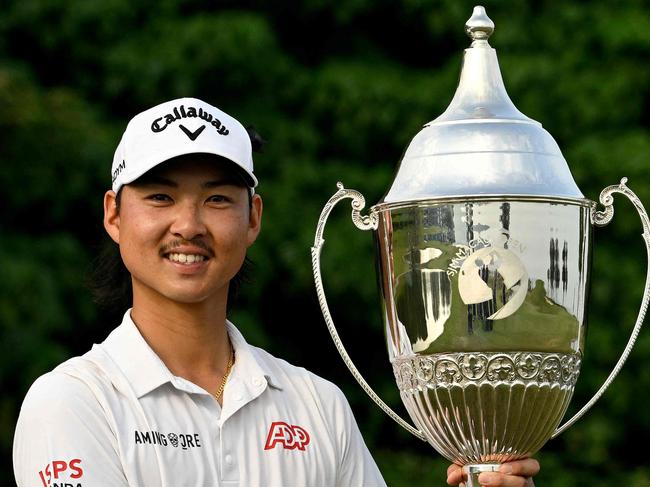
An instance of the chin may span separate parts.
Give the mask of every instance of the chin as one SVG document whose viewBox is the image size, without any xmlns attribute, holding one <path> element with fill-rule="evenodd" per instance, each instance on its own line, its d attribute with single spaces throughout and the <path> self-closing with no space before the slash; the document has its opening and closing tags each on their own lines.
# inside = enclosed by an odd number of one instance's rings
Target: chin
<svg viewBox="0 0 650 487">
<path fill-rule="evenodd" d="M 178 291 L 174 292 L 170 292 L 163 295 L 167 300 L 175 302 L 181 304 L 198 304 L 209 300 L 212 295 L 207 293 L 200 293 L 189 291 Z"/>
<path fill-rule="evenodd" d="M 196 304 L 207 301 L 217 301 L 222 298 L 226 301 L 228 294 L 228 285 L 223 286 L 211 286 L 208 288 L 198 288 L 195 286 L 189 286 L 185 288 L 182 285 L 177 288 L 168 289 L 164 296 L 170 300 L 185 304 Z"/>
<path fill-rule="evenodd" d="M 140 289 L 143 298 L 148 295 L 153 302 L 161 300 L 174 302 L 180 304 L 197 304 L 208 301 L 218 301 L 221 297 L 226 301 L 228 294 L 228 285 L 221 285 L 203 286 L 188 282 L 180 283 L 175 283 L 178 285 L 155 286 L 142 281 L 133 284 Z"/>
</svg>

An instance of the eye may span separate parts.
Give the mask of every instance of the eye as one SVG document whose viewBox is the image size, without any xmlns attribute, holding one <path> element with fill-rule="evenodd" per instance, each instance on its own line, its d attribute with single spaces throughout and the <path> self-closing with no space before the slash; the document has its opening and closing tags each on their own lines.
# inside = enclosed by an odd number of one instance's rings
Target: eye
<svg viewBox="0 0 650 487">
<path fill-rule="evenodd" d="M 207 200 L 207 202 L 214 203 L 223 203 L 228 202 L 231 200 L 229 198 L 223 195 L 215 194 L 217 195 L 211 195 Z"/>
<path fill-rule="evenodd" d="M 172 198 L 168 195 L 160 193 L 155 193 L 157 194 L 152 194 L 147 196 L 146 199 L 157 202 L 171 202 Z"/>
</svg>

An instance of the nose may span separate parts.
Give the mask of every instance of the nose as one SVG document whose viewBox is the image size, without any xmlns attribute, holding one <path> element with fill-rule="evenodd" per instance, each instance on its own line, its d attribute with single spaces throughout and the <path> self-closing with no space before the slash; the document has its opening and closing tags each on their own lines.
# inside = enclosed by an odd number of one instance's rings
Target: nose
<svg viewBox="0 0 650 487">
<path fill-rule="evenodd" d="M 205 235 L 207 230 L 205 225 L 200 207 L 194 203 L 190 202 L 184 203 L 177 203 L 176 208 L 177 210 L 170 228 L 170 232 L 176 236 L 185 240 L 192 240 L 193 238 Z"/>
</svg>

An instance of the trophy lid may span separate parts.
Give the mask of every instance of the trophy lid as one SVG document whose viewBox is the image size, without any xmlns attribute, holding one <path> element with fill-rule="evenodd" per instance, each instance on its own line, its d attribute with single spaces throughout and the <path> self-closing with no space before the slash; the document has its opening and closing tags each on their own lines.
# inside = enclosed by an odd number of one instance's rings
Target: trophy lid
<svg viewBox="0 0 650 487">
<path fill-rule="evenodd" d="M 555 140 L 539 123 L 525 116 L 514 105 L 505 90 L 495 50 L 487 42 L 494 29 L 494 23 L 490 20 L 482 6 L 476 6 L 464 29 L 472 40 L 471 47 L 465 50 L 459 84 L 451 103 L 443 114 L 428 124 L 412 139 L 403 156 L 393 183 L 381 202 L 387 204 L 427 199 L 493 196 L 525 196 L 571 199 L 584 199 Z"/>
</svg>

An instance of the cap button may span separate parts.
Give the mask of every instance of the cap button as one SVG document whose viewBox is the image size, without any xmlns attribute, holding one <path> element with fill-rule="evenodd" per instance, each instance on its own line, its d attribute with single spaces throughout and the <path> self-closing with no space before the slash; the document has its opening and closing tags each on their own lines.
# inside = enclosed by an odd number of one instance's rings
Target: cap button
<svg viewBox="0 0 650 487">
<path fill-rule="evenodd" d="M 472 47 L 475 47 L 479 45 L 487 45 L 487 41 L 488 39 L 494 31 L 495 24 L 487 15 L 484 6 L 475 6 L 472 15 L 465 25 L 465 30 L 467 34 L 472 40 Z"/>
</svg>

